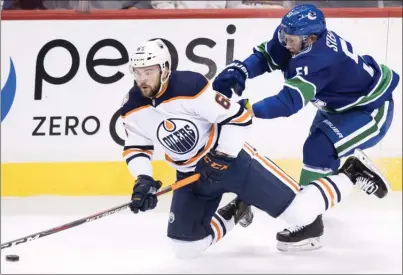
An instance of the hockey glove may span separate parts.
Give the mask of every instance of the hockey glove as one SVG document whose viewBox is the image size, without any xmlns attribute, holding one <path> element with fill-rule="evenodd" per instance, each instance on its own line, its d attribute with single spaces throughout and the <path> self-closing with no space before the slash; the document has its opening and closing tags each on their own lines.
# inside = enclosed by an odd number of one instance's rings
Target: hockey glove
<svg viewBox="0 0 403 275">
<path fill-rule="evenodd" d="M 235 60 L 229 65 L 220 73 L 217 76 L 214 80 L 212 85 L 214 90 L 219 92 L 230 98 L 232 97 L 232 92 L 234 92 L 238 95 L 241 96 L 245 88 L 245 82 L 248 77 L 248 72 L 246 67 L 244 63 L 238 60 Z"/>
<path fill-rule="evenodd" d="M 196 165 L 195 171 L 200 174 L 200 182 L 206 182 L 213 184 L 219 182 L 223 177 L 225 173 L 228 169 L 234 159 L 226 155 L 221 154 L 214 151 L 211 151 L 205 155 L 202 159 L 200 159 Z"/>
<path fill-rule="evenodd" d="M 152 177 L 145 175 L 139 175 L 136 180 L 135 184 L 133 188 L 133 191 L 131 199 L 132 201 L 129 207 L 130 207 L 131 211 L 137 214 L 139 210 L 143 212 L 153 209 L 156 207 L 158 200 L 156 195 L 155 195 L 157 191 L 162 185 L 161 181 L 155 181 Z"/>
</svg>

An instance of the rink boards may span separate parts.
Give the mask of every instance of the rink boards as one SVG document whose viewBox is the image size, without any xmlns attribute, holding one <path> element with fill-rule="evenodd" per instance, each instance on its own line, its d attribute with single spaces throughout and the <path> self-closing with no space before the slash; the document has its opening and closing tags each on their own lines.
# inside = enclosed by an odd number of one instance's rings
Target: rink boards
<svg viewBox="0 0 403 275">
<path fill-rule="evenodd" d="M 2 196 L 21 196 L 50 194 L 57 195 L 130 195 L 133 187 L 133 179 L 128 171 L 124 162 L 84 162 L 82 163 L 38 163 L 6 164 L 2 165 Z M 376 163 L 381 170 L 386 174 L 388 179 L 392 184 L 394 190 L 401 190 L 402 174 L 402 162 L 401 158 L 392 158 L 388 159 L 377 159 Z M 154 161 L 153 166 L 155 178 L 161 180 L 165 185 L 173 183 L 175 179 L 175 172 L 165 161 Z M 275 162 L 291 176 L 298 181 L 301 167 L 301 160 L 297 159 L 282 159 Z"/>
<path fill-rule="evenodd" d="M 134 83 L 127 66 L 130 51 L 141 41 L 158 37 L 164 39 L 170 48 L 174 69 L 198 71 L 211 80 L 233 59 L 244 59 L 250 54 L 254 46 L 270 38 L 284 11 L 249 11 L 244 13 L 227 10 L 208 14 L 202 12 L 178 13 L 166 11 L 131 11 L 119 14 L 103 12 L 77 16 L 69 12 L 46 12 L 33 16 L 3 13 L 1 55 L 1 93 L 2 97 L 1 132 L 1 183 L 3 196 L 22 196 L 47 194 L 70 195 L 107 195 L 130 194 L 134 180 L 127 170 L 122 155 L 124 133 L 118 111 L 125 95 Z M 325 12 L 328 16 L 328 28 L 340 34 L 354 45 L 354 51 L 359 54 L 369 54 L 402 75 L 402 27 L 401 10 L 389 12 L 373 10 L 364 14 L 350 9 L 346 13 Z M 293 117 L 270 120 L 255 120 L 252 128 L 249 132 L 248 141 L 263 153 L 275 161 L 297 181 L 302 163 L 302 148 L 316 109 L 310 104 Z M 400 82 L 394 95 L 395 103 L 394 121 L 386 137 L 376 147 L 367 151 L 392 183 L 394 190 L 402 190 L 402 87 Z M 282 89 L 283 79 L 280 71 L 247 81 L 245 96 L 255 103 L 265 97 L 277 94 Z M 174 181 L 174 171 L 163 161 L 164 155 L 157 147 L 153 163 L 155 177 L 168 184 Z"/>
</svg>

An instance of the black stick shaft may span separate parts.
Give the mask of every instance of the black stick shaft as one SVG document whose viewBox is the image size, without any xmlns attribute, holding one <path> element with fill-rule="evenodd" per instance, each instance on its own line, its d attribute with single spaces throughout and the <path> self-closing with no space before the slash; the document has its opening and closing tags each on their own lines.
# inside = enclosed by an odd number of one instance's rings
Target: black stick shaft
<svg viewBox="0 0 403 275">
<path fill-rule="evenodd" d="M 120 206 L 109 209 L 96 214 L 62 225 L 48 230 L 37 233 L 21 238 L 2 244 L 1 245 L 1 249 L 7 248 L 27 242 L 35 240 L 59 232 L 75 227 L 82 224 L 86 223 L 108 216 L 125 209 L 129 206 L 130 203 L 127 203 Z"/>
</svg>

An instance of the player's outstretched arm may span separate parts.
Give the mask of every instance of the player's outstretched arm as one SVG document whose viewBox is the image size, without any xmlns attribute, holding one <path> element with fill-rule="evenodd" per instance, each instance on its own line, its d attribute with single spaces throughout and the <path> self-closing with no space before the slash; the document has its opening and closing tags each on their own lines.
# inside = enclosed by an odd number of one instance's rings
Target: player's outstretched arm
<svg viewBox="0 0 403 275">
<path fill-rule="evenodd" d="M 283 88 L 277 95 L 268 97 L 252 105 L 254 116 L 258 118 L 269 119 L 280 117 L 288 117 L 298 112 L 312 100 L 318 92 L 322 90 L 329 82 L 333 78 L 329 77 L 330 73 L 327 67 L 315 72 L 309 73 L 309 69 L 308 66 L 301 66 L 306 68 L 307 74 L 298 75 L 285 81 Z"/>
<path fill-rule="evenodd" d="M 246 79 L 250 78 L 250 79 L 261 75 L 267 72 L 272 72 L 276 70 L 286 68 L 288 61 L 291 57 L 291 56 L 287 49 L 282 46 L 278 37 L 278 27 L 274 33 L 273 37 L 269 42 L 265 42 L 255 47 L 252 54 L 243 61 L 235 60 L 220 73 L 218 75 L 213 82 L 213 89 L 223 94 L 229 98 L 231 98 L 233 92 L 240 96 L 241 96 L 245 88 Z"/>
</svg>

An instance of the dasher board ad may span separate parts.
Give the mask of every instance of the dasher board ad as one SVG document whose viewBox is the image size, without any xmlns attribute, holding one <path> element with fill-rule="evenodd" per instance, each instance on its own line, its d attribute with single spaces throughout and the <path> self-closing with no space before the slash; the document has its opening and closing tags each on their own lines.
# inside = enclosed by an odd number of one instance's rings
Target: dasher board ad
<svg viewBox="0 0 403 275">
<path fill-rule="evenodd" d="M 224 18 L 216 19 L 70 20 L 2 20 L 1 45 L 1 134 L 2 196 L 22 196 L 47 194 L 70 195 L 105 195 L 130 194 L 134 178 L 128 172 L 122 153 L 125 135 L 119 113 L 119 109 L 125 96 L 135 81 L 127 68 L 130 54 L 140 42 L 160 37 L 170 49 L 173 70 L 189 70 L 202 73 L 211 81 L 234 59 L 242 60 L 251 54 L 254 47 L 270 39 L 279 22 L 280 18 L 255 18 L 239 19 Z M 248 134 L 248 141 L 298 181 L 302 160 L 303 146 L 317 108 L 310 104 L 291 117 L 268 120 L 254 119 L 253 126 Z M 355 53 L 372 55 L 379 63 L 386 65 L 402 75 L 402 18 L 328 18 L 327 27 L 352 43 Z M 373 148 L 366 151 L 391 182 L 394 190 L 401 190 L 402 174 L 402 82 L 394 92 L 395 111 L 392 125 L 384 139 Z M 283 88 L 284 79 L 280 70 L 247 81 L 247 87 L 243 95 L 253 103 L 279 92 Z M 165 161 L 161 148 L 157 146 L 153 158 L 154 175 L 166 185 L 176 180 L 174 171 Z"/>
</svg>

